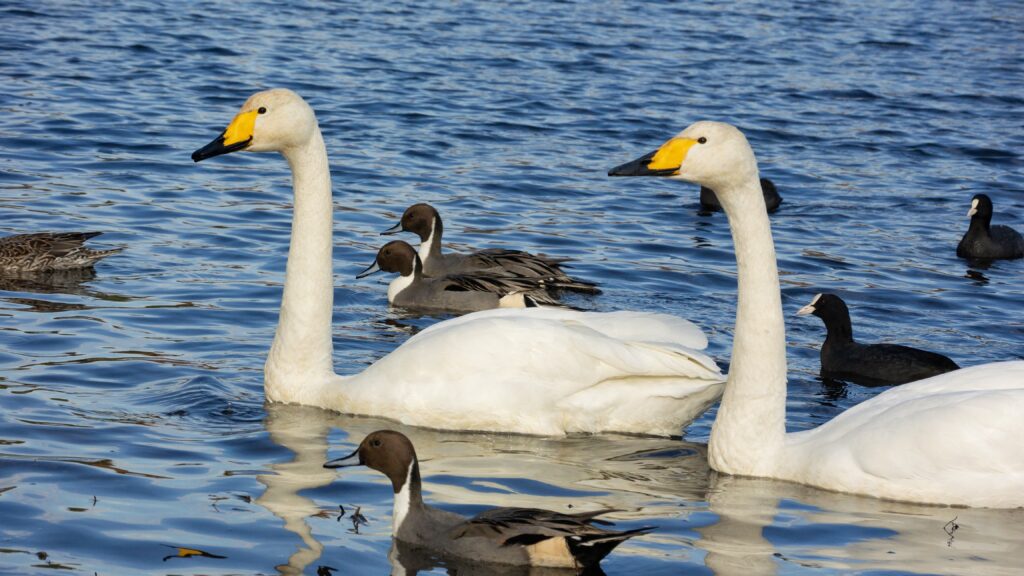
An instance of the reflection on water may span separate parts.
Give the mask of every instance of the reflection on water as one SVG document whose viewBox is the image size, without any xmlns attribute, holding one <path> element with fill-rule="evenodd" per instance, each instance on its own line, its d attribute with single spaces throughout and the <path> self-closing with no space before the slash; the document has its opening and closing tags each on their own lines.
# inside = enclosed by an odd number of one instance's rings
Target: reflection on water
<svg viewBox="0 0 1024 576">
<path fill-rule="evenodd" d="M 309 499 L 299 495 L 300 491 L 330 484 L 335 478 L 334 471 L 322 467 L 327 460 L 327 439 L 332 420 L 337 420 L 328 412 L 317 410 L 303 410 L 293 406 L 268 405 L 267 417 L 264 421 L 271 440 L 292 452 L 293 458 L 289 461 L 270 464 L 273 473 L 257 475 L 257 480 L 267 488 L 255 501 L 283 520 L 285 529 L 298 535 L 303 544 L 289 557 L 287 562 L 276 567 L 281 574 L 302 574 L 305 568 L 321 556 L 324 546 L 313 537 L 312 530 L 307 520 L 311 517 L 320 513 L 321 509 Z"/>
<path fill-rule="evenodd" d="M 339 473 L 321 468 L 329 455 L 350 451 L 366 434 L 381 428 L 398 429 L 411 437 L 421 458 L 427 499 L 438 506 L 469 515 L 491 506 L 536 506 L 569 511 L 571 506 L 605 506 L 623 510 L 611 516 L 623 529 L 651 523 L 659 528 L 650 535 L 627 542 L 604 561 L 610 567 L 628 558 L 635 566 L 671 553 L 719 574 L 769 575 L 788 571 L 787 566 L 840 570 L 871 570 L 924 572 L 1009 574 L 1019 560 L 1019 542 L 1024 541 L 1024 510 L 1004 511 L 921 506 L 832 493 L 785 482 L 718 475 L 708 470 L 702 445 L 643 438 L 575 437 L 562 441 L 533 437 L 446 433 L 404 427 L 382 420 L 350 417 L 300 406 L 268 405 L 265 423 L 272 441 L 290 450 L 291 458 L 269 465 L 273 472 L 256 477 L 267 489 L 254 501 L 284 521 L 284 528 L 299 537 L 299 547 L 276 569 L 283 574 L 302 574 L 309 566 L 344 566 L 348 549 L 358 550 L 367 544 L 387 554 L 394 574 L 414 574 L 439 568 L 460 574 L 552 574 L 565 572 L 521 568 L 497 569 L 453 562 L 390 540 L 392 491 L 381 475 L 358 468 Z M 309 521 L 337 509 L 337 501 L 362 506 L 370 517 L 370 529 L 357 535 L 344 522 L 324 522 L 336 546 L 326 550 Z M 337 500 L 319 502 L 308 492 L 333 484 L 335 489 L 327 493 Z M 348 434 L 344 442 L 328 447 L 328 439 L 338 427 Z M 943 527 L 954 518 L 959 526 L 951 539 Z M 703 558 L 686 553 L 691 548 L 703 551 Z M 990 571 L 980 570 L 973 564 L 981 560 Z"/>
</svg>

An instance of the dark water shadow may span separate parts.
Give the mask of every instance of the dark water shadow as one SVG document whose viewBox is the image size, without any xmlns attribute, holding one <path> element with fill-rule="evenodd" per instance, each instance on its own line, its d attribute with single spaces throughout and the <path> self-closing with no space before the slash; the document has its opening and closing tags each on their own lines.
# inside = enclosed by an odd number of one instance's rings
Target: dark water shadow
<svg viewBox="0 0 1024 576">
<path fill-rule="evenodd" d="M 46 294 L 61 294 L 79 296 L 105 301 L 122 302 L 132 300 L 133 298 L 94 290 L 88 287 L 88 283 L 96 278 L 96 273 L 93 267 L 78 269 L 37 272 L 0 272 L 0 291 L 15 293 Z M 94 306 L 24 297 L 10 296 L 0 299 L 25 307 L 32 311 L 47 313 L 90 309 Z"/>
</svg>

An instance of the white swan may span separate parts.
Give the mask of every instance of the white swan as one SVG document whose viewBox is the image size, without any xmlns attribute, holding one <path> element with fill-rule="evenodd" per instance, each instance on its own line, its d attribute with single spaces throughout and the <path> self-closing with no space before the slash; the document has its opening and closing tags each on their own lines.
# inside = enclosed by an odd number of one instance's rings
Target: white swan
<svg viewBox="0 0 1024 576">
<path fill-rule="evenodd" d="M 437 324 L 415 336 L 359 374 L 344 377 L 333 374 L 331 330 L 332 294 L 332 197 L 326 149 L 313 111 L 295 92 L 279 89 L 253 94 L 221 136 L 192 155 L 195 161 L 236 150 L 279 151 L 292 169 L 295 199 L 292 232 L 279 324 L 265 367 L 265 390 L 268 400 L 309 405 L 355 414 L 386 417 L 408 424 L 435 428 L 559 435 L 571 432 L 617 432 L 674 436 L 719 397 L 724 380 L 713 360 L 698 351 L 708 343 L 699 328 L 682 319 L 659 314 L 624 312 L 602 314 L 543 308 L 483 311 Z"/>
<path fill-rule="evenodd" d="M 709 443 L 709 462 L 715 470 L 729 474 L 782 479 L 839 491 L 912 502 L 985 507 L 1024 507 L 1024 361 L 993 363 L 962 369 L 892 389 L 854 407 L 813 430 L 785 434 L 786 354 L 780 288 L 770 227 L 759 183 L 756 159 L 743 134 L 731 125 L 698 121 L 651 154 L 612 170 L 610 175 L 658 175 L 697 183 L 715 189 L 729 220 L 735 245 L 738 275 L 738 303 L 731 368 Z"/>
</svg>

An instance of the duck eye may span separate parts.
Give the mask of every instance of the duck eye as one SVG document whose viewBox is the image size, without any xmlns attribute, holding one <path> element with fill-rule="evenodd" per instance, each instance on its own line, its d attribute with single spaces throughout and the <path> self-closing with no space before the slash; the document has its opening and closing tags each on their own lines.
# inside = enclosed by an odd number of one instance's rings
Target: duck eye
<svg viewBox="0 0 1024 576">
<path fill-rule="evenodd" d="M 705 137 L 701 137 L 696 141 L 700 144 L 704 144 L 707 142 L 707 138 Z"/>
<path fill-rule="evenodd" d="M 258 114 L 265 114 L 267 111 L 266 107 L 260 107 L 258 110 Z"/>
<path fill-rule="evenodd" d="M 377 439 L 376 439 L 372 441 L 372 445 L 375 447 L 380 447 L 382 443 L 381 440 Z"/>
</svg>

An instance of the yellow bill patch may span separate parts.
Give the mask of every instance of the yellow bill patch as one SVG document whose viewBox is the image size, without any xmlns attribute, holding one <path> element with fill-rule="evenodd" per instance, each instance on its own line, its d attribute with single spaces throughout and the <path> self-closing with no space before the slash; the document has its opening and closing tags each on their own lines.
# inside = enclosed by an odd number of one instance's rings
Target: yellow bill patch
<svg viewBox="0 0 1024 576">
<path fill-rule="evenodd" d="M 660 147 L 646 168 L 652 170 L 675 170 L 679 169 L 688 151 L 696 142 L 696 140 L 685 138 L 673 138 Z"/>
<path fill-rule="evenodd" d="M 253 135 L 255 122 L 258 113 L 255 109 L 250 111 L 239 113 L 228 126 L 225 131 L 223 145 L 228 146 L 251 139 Z"/>
</svg>

